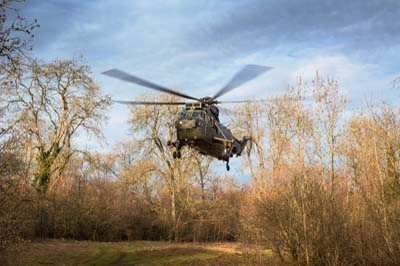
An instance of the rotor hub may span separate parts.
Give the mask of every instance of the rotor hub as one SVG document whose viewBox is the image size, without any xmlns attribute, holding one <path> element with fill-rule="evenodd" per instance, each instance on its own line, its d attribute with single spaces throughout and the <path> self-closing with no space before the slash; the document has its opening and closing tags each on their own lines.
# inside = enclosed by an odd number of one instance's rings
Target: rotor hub
<svg viewBox="0 0 400 266">
<path fill-rule="evenodd" d="M 204 97 L 200 99 L 201 102 L 205 104 L 212 105 L 212 104 L 216 104 L 219 102 L 214 99 L 214 98 L 207 96 L 208 97 Z"/>
</svg>

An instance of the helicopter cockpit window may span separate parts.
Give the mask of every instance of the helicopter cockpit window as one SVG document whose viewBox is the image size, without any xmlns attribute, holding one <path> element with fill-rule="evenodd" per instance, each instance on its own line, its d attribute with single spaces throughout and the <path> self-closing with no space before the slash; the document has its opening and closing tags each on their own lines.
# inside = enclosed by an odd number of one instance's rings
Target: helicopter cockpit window
<svg viewBox="0 0 400 266">
<path fill-rule="evenodd" d="M 200 115 L 200 119 L 204 121 L 205 121 L 206 116 L 205 113 L 206 112 L 201 112 Z"/>
<path fill-rule="evenodd" d="M 184 112 L 180 112 L 178 115 L 178 119 L 181 119 L 185 117 L 185 113 Z"/>
<path fill-rule="evenodd" d="M 188 119 L 193 119 L 200 118 L 204 119 L 204 115 L 202 111 L 195 111 L 189 112 L 191 111 L 187 112 L 186 113 L 185 118 Z"/>
<path fill-rule="evenodd" d="M 204 112 L 203 114 L 205 123 L 209 123 L 210 121 L 210 117 Z"/>
<path fill-rule="evenodd" d="M 193 114 L 193 118 L 200 118 L 201 117 L 201 113 L 203 112 L 199 111 L 194 111 Z"/>
<path fill-rule="evenodd" d="M 191 119 L 192 117 L 193 112 L 189 111 L 187 111 L 184 116 L 185 119 Z"/>
</svg>

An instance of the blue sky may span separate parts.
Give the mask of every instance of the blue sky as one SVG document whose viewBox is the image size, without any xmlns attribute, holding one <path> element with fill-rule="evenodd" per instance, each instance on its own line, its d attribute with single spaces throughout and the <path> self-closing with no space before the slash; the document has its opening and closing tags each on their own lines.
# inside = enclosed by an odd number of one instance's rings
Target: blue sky
<svg viewBox="0 0 400 266">
<path fill-rule="evenodd" d="M 399 103 L 399 92 L 392 88 L 391 81 L 400 74 L 400 0 L 343 0 L 329 1 L 313 0 L 183 1 L 176 0 L 132 1 L 100 0 L 96 1 L 64 0 L 30 0 L 21 10 L 24 15 L 39 20 L 41 26 L 36 32 L 34 43 L 34 53 L 37 57 L 50 60 L 83 56 L 105 93 L 112 95 L 114 99 L 126 100 L 149 91 L 137 86 L 123 83 L 101 75 L 103 71 L 117 67 L 136 75 L 199 97 L 212 94 L 228 80 L 244 64 L 256 64 L 272 66 L 273 70 L 221 98 L 226 100 L 253 97 L 266 97 L 279 94 L 300 75 L 310 80 L 317 70 L 324 76 L 336 78 L 353 106 L 357 107 L 371 99 L 376 101 L 386 98 L 395 103 Z M 109 146 L 129 136 L 127 121 L 129 112 L 127 107 L 114 105 L 109 114 L 110 120 L 104 129 Z M 83 136 L 80 144 L 95 148 L 98 143 Z"/>
</svg>

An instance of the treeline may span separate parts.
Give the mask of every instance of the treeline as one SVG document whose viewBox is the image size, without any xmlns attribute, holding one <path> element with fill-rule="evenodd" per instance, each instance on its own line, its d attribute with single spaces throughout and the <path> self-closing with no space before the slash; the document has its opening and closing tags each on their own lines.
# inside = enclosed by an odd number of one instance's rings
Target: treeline
<svg viewBox="0 0 400 266">
<path fill-rule="evenodd" d="M 95 138 L 103 139 L 101 126 L 106 120 L 106 112 L 111 103 L 91 77 L 90 68 L 78 60 L 44 62 L 29 57 L 31 31 L 39 25 L 35 21 L 29 22 L 11 8 L 15 1 L 4 1 L 0 6 L 1 33 L 0 48 L 0 249 L 25 239 L 48 238 L 106 241 L 134 240 L 207 241 L 237 241 L 262 244 L 272 248 L 281 259 L 301 265 L 400 265 L 400 134 L 399 107 L 388 104 L 369 105 L 362 111 L 346 111 L 347 101 L 342 94 L 336 80 L 323 78 L 319 75 L 307 83 L 300 79 L 283 95 L 266 102 L 249 103 L 237 106 L 231 127 L 237 136 L 250 135 L 253 139 L 250 153 L 244 153 L 242 159 L 243 175 L 252 176 L 252 184 L 238 184 L 232 177 L 213 171 L 213 160 L 188 149 L 183 150 L 182 159 L 174 160 L 166 142 L 175 137 L 174 120 L 180 111 L 177 107 L 141 106 L 130 109 L 131 138 L 111 148 L 109 153 L 99 153 L 82 150 L 74 142 L 85 132 Z M 170 100 L 166 95 L 159 100 Z"/>
<path fill-rule="evenodd" d="M 307 85 L 300 78 L 297 85 L 289 89 L 287 95 L 277 98 L 267 105 L 248 104 L 240 115 L 243 119 L 237 119 L 239 125 L 254 137 L 256 145 L 252 157 L 247 158 L 246 164 L 253 178 L 254 198 L 251 202 L 254 207 L 253 214 L 250 218 L 242 221 L 254 234 L 255 239 L 272 245 L 276 253 L 283 258 L 289 253 L 292 260 L 305 265 L 396 265 L 400 263 L 400 165 L 400 109 L 387 103 L 376 105 L 371 104 L 362 111 L 345 112 L 346 99 L 341 94 L 337 81 L 330 79 L 323 79 L 317 74 L 313 81 Z"/>
<path fill-rule="evenodd" d="M 115 178 L 109 171 L 105 162 L 99 161 L 84 156 L 75 158 L 70 162 L 61 181 L 45 194 L 39 193 L 34 189 L 26 176 L 14 176 L 12 183 L 10 176 L 2 173 L 2 181 L 11 181 L 7 185 L 2 182 L 0 232 L 2 248 L 6 246 L 19 238 L 25 239 L 44 238 L 60 238 L 82 240 L 109 241 L 136 240 L 216 241 L 236 240 L 239 224 L 240 197 L 242 193 L 223 180 L 215 180 L 215 184 L 210 185 L 205 193 L 201 194 L 197 186 L 184 183 L 176 192 L 176 199 L 178 220 L 175 224 L 171 219 L 170 196 L 168 190 L 162 183 L 150 185 L 138 180 L 125 180 L 143 178 L 143 172 L 132 172 L 128 175 L 120 178 Z M 19 163 L 14 169 L 20 169 Z M 23 179 L 28 180 L 24 185 Z"/>
</svg>

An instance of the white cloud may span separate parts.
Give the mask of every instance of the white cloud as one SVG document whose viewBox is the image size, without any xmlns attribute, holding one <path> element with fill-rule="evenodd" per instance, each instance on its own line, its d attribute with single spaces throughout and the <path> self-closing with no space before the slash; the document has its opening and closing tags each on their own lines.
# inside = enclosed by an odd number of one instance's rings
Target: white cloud
<svg viewBox="0 0 400 266">
<path fill-rule="evenodd" d="M 230 79 L 233 74 L 246 64 L 256 64 L 272 66 L 273 70 L 222 97 L 222 99 L 241 99 L 251 97 L 270 97 L 284 92 L 287 86 L 295 83 L 297 76 L 301 75 L 307 80 L 312 79 L 317 69 L 321 75 L 338 79 L 340 84 L 354 104 L 360 104 L 367 98 L 391 97 L 394 93 L 387 89 L 398 68 L 400 46 L 394 46 L 393 41 L 399 36 L 390 37 L 389 31 L 379 33 L 386 45 L 373 45 L 374 50 L 368 50 L 368 43 L 352 38 L 354 30 L 363 30 L 357 36 L 363 40 L 375 39 L 373 27 L 364 21 L 362 14 L 353 20 L 344 14 L 345 22 L 337 21 L 332 24 L 328 21 L 317 21 L 324 19 L 324 13 L 319 14 L 317 5 L 314 16 L 302 22 L 290 20 L 270 20 L 267 16 L 259 17 L 261 11 L 267 8 L 272 15 L 280 17 L 283 13 L 287 15 L 288 9 L 275 3 L 269 6 L 256 0 L 249 10 L 234 8 L 248 6 L 245 2 L 237 3 L 218 1 L 197 2 L 193 1 L 119 1 L 103 0 L 94 2 L 44 1 L 31 1 L 30 16 L 38 18 L 42 26 L 36 37 L 37 44 L 35 52 L 38 57 L 49 59 L 67 58 L 83 55 L 92 69 L 104 92 L 115 99 L 128 100 L 147 91 L 143 88 L 111 79 L 99 74 L 108 69 L 117 67 L 160 84 L 173 87 L 198 97 L 212 95 Z M 129 107 L 114 105 L 109 113 L 110 120 L 104 131 L 110 145 L 129 136 L 127 122 L 129 115 Z M 365 7 L 368 14 L 375 14 L 375 9 Z M 91 142 L 82 136 L 79 142 L 83 144 Z M 303 18 L 304 12 L 298 10 L 297 17 Z M 347 6 L 347 1 L 342 1 L 340 7 Z M 357 7 L 363 3 L 354 3 L 351 7 Z M 397 12 L 388 10 L 390 17 Z M 335 17 L 338 13 L 332 12 L 329 16 Z M 356 43 L 364 46 L 358 50 Z M 289 1 L 282 1 L 287 6 Z M 330 34 L 330 29 L 337 30 Z"/>
</svg>

